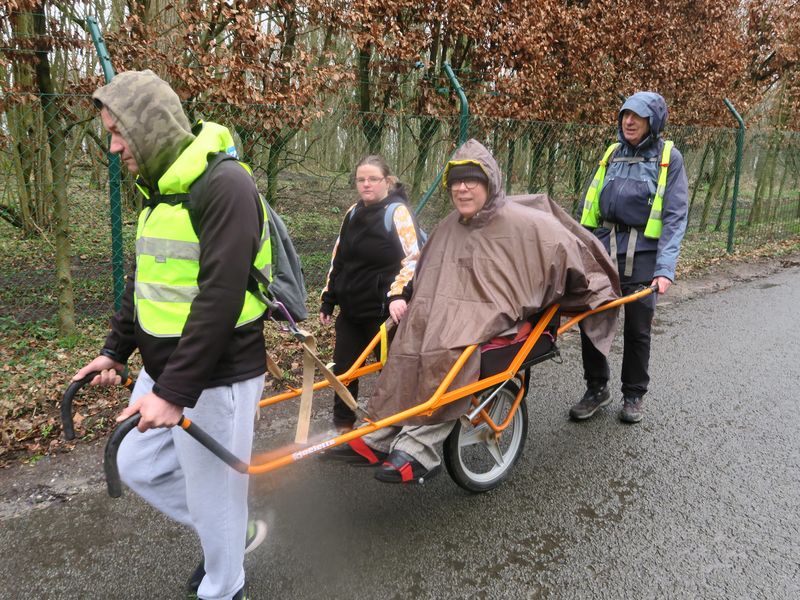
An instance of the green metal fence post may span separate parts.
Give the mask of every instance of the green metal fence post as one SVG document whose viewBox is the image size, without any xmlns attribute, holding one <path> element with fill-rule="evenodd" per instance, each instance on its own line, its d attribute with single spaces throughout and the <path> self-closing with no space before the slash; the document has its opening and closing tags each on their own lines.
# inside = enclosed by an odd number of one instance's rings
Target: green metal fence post
<svg viewBox="0 0 800 600">
<path fill-rule="evenodd" d="M 729 254 L 733 252 L 735 226 L 738 194 L 745 132 L 745 124 L 742 118 L 727 98 L 725 98 L 724 103 L 737 121 L 739 125 L 737 133 L 737 146 L 735 164 L 735 168 L 734 185 L 731 206 L 731 213 L 728 231 L 727 250 Z"/>
<path fill-rule="evenodd" d="M 449 63 L 445 62 L 443 66 L 445 72 L 453 88 L 456 92 L 459 98 L 460 106 L 460 119 L 459 146 L 466 142 L 468 138 L 469 114 L 468 104 L 466 96 L 458 80 Z"/>
<path fill-rule="evenodd" d="M 443 66 L 445 72 L 454 90 L 458 94 L 460 106 L 459 139 L 458 147 L 467 141 L 468 137 L 469 119 L 469 111 L 467 98 L 458 80 L 449 63 L 445 62 Z M 419 215 L 424 206 L 425 206 L 441 182 L 444 172 L 443 168 L 438 174 L 434 181 L 422 197 L 414 211 L 416 215 Z"/>
<path fill-rule="evenodd" d="M 123 255 L 120 163 L 118 155 L 109 154 L 109 182 L 112 254 L 112 268 L 114 303 L 115 310 L 120 310 L 124 288 Z M 100 62 L 107 83 L 114 77 L 115 73 L 103 38 L 96 19 L 90 16 L 86 19 Z"/>
</svg>

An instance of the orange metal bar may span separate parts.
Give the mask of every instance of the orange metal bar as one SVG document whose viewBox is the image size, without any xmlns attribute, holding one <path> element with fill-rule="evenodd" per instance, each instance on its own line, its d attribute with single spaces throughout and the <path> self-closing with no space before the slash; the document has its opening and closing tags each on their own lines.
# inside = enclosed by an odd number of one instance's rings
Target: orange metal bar
<svg viewBox="0 0 800 600">
<path fill-rule="evenodd" d="M 436 407 L 447 404 L 463 397 L 483 390 L 512 378 L 516 374 L 530 351 L 538 340 L 544 330 L 559 308 L 559 305 L 552 305 L 545 313 L 539 321 L 507 369 L 499 373 L 445 394 L 440 399 Z"/>
<path fill-rule="evenodd" d="M 380 331 L 372 340 L 351 367 L 344 373 L 336 377 L 346 386 L 353 380 L 370 373 L 378 371 L 382 369 L 383 364 L 379 362 L 362 367 L 365 362 L 375 347 L 380 341 Z M 263 399 L 259 403 L 259 407 L 270 406 L 301 395 L 302 390 L 298 388 L 291 388 L 290 386 L 289 391 Z M 330 385 L 327 380 L 323 380 L 313 385 L 313 390 L 317 390 L 322 389 Z"/>
<path fill-rule="evenodd" d="M 525 392 L 524 384 L 521 385 L 516 397 L 504 421 L 501 425 L 497 425 L 490 416 L 486 409 L 482 409 L 479 414 L 482 419 L 491 427 L 496 434 L 502 433 L 510 424 L 521 402 Z"/>
<path fill-rule="evenodd" d="M 465 349 L 432 396 L 426 402 L 378 421 L 368 423 L 356 429 L 320 443 L 284 455 L 261 464 L 249 465 L 248 474 L 260 474 L 273 471 L 293 463 L 307 456 L 361 437 L 379 429 L 390 426 L 414 416 L 429 415 L 442 406 L 476 393 L 508 380 L 515 376 L 528 354 L 558 310 L 560 305 L 552 305 L 543 315 L 507 369 L 492 376 L 449 392 L 446 391 L 459 371 L 479 345 L 472 344 Z M 380 370 L 383 363 L 376 363 L 363 368 L 359 368 L 380 340 L 380 333 L 376 336 L 349 370 L 337 377 L 344 383 L 368 373 Z M 559 335 L 590 315 L 642 298 L 653 292 L 653 288 L 648 288 L 639 292 L 616 300 L 595 309 L 579 314 L 558 329 Z M 259 406 L 267 406 L 299 395 L 299 390 L 294 390 L 261 401 Z M 519 394 L 513 408 L 503 424 L 498 426 L 489 419 L 490 426 L 498 433 L 507 427 L 521 401 Z M 320 389 L 328 386 L 327 380 L 315 384 L 314 389 Z"/>
<path fill-rule="evenodd" d="M 456 375 L 461 369 L 468 358 L 478 346 L 474 344 L 465 349 L 459 357 L 447 375 L 429 400 L 419 405 L 377 421 L 368 423 L 356 429 L 310 447 L 287 454 L 262 464 L 248 466 L 248 474 L 259 474 L 269 472 L 295 462 L 309 455 L 331 447 L 337 446 L 363 436 L 376 430 L 393 425 L 409 418 L 423 414 L 430 408 L 449 386 Z"/>
<path fill-rule="evenodd" d="M 577 315 L 569 320 L 557 330 L 559 336 L 587 317 L 594 314 L 632 302 L 651 294 L 656 290 L 651 286 L 633 294 L 628 295 L 603 305 L 595 309 L 584 312 Z"/>
<path fill-rule="evenodd" d="M 262 464 L 250 465 L 247 471 L 251 474 L 260 474 L 275 470 L 322 450 L 340 445 L 382 428 L 390 426 L 414 416 L 430 415 L 439 407 L 512 378 L 516 374 L 525 358 L 557 311 L 559 306 L 554 304 L 543 315 L 507 370 L 498 374 L 446 393 L 453 380 L 468 359 L 477 348 L 477 344 L 470 345 L 464 350 L 429 400 L 419 405 L 375 422 L 371 422 L 356 429 L 331 439 L 298 451 L 292 452 Z M 360 358 L 366 358 L 367 350 Z"/>
</svg>

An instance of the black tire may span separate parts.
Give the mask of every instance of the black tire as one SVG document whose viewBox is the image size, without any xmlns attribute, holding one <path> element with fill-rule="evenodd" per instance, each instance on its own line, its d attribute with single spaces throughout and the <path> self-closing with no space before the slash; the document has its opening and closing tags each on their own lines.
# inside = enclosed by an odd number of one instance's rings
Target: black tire
<svg viewBox="0 0 800 600">
<path fill-rule="evenodd" d="M 497 444 L 495 455 L 500 458 L 500 463 L 490 452 L 487 441 L 495 434 L 485 422 L 476 427 L 466 427 L 459 421 L 444 443 L 444 462 L 450 476 L 459 486 L 473 493 L 481 493 L 497 488 L 510 474 L 514 465 L 522 454 L 527 436 L 528 416 L 525 399 L 523 398 L 511 423 L 502 433 Z M 519 391 L 519 385 L 514 381 L 506 383 L 486 409 L 494 421 L 499 424 L 504 421 Z M 497 388 L 492 388 L 481 393 L 479 400 L 492 393 Z"/>
</svg>

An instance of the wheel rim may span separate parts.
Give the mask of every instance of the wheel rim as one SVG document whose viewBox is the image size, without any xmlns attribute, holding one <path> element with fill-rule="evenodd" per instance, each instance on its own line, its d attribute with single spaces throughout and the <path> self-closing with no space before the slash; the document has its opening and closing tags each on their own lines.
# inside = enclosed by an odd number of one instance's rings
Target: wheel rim
<svg viewBox="0 0 800 600">
<path fill-rule="evenodd" d="M 522 424 L 523 415 L 522 410 L 518 409 L 508 427 L 503 431 L 498 441 L 493 431 L 485 422 L 476 427 L 460 425 L 458 440 L 458 460 L 463 471 L 470 479 L 477 483 L 489 483 L 504 475 L 513 464 L 517 452 L 522 442 L 523 429 Z M 513 404 L 516 396 L 504 388 L 497 394 L 488 411 L 493 421 L 499 424 L 505 420 Z"/>
</svg>

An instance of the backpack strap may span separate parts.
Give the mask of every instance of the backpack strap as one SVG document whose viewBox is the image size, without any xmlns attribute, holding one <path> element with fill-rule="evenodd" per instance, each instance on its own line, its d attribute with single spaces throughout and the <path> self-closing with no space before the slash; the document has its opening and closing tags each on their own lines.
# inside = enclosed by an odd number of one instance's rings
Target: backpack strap
<svg viewBox="0 0 800 600">
<path fill-rule="evenodd" d="M 396 201 L 389 204 L 385 207 L 384 218 L 384 226 L 387 232 L 391 232 L 393 225 L 394 214 L 396 210 L 402 203 L 398 201 Z"/>
</svg>

